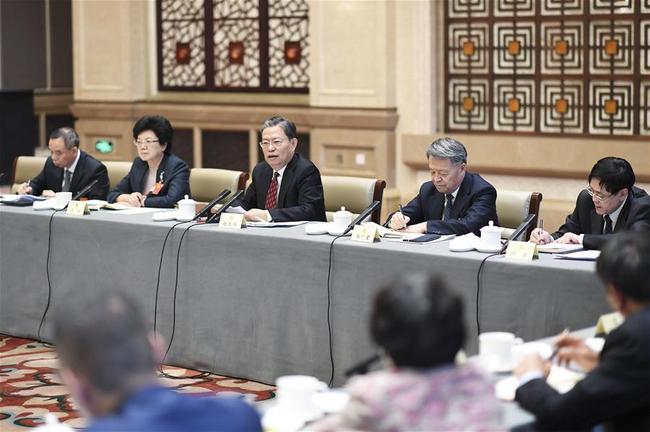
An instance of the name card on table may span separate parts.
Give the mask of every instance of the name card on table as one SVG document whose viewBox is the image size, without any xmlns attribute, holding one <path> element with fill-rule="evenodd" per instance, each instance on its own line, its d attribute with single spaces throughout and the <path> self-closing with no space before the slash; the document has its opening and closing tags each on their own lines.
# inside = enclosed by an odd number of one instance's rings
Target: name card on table
<svg viewBox="0 0 650 432">
<path fill-rule="evenodd" d="M 507 248 L 506 253 L 506 259 L 512 259 L 532 261 L 534 258 L 538 257 L 537 245 L 531 242 L 517 241 L 510 241 Z"/>
<path fill-rule="evenodd" d="M 84 216 L 82 215 L 90 214 L 90 210 L 87 201 L 70 201 L 67 206 L 66 214 L 71 215 Z"/>
<path fill-rule="evenodd" d="M 376 226 L 364 225 L 355 225 L 352 232 L 351 240 L 356 241 L 368 243 L 374 243 L 375 239 L 379 239 L 380 237 L 378 230 Z"/>
<path fill-rule="evenodd" d="M 222 213 L 219 221 L 218 228 L 240 229 L 245 226 L 244 214 L 228 213 Z"/>
</svg>

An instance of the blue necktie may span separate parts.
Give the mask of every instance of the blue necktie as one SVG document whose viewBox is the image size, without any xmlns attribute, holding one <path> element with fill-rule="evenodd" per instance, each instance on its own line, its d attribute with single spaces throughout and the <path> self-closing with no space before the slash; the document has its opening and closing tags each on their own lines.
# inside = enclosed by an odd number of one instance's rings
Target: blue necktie
<svg viewBox="0 0 650 432">
<path fill-rule="evenodd" d="M 446 205 L 443 212 L 443 220 L 447 220 L 451 219 L 452 205 L 453 195 L 451 194 L 446 194 Z"/>
</svg>

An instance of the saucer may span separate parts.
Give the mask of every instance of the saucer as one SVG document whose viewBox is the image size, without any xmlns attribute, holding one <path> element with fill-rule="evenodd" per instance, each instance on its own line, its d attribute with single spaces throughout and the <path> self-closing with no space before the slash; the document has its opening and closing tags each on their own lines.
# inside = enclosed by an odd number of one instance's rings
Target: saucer
<svg viewBox="0 0 650 432">
<path fill-rule="evenodd" d="M 316 222 L 318 223 L 309 223 L 305 225 L 305 233 L 309 235 L 316 235 L 327 234 L 328 232 L 329 224 L 327 223 L 320 223 Z"/>
<path fill-rule="evenodd" d="M 487 253 L 496 253 L 501 251 L 502 247 L 500 244 L 498 247 L 490 246 L 484 246 L 481 242 L 477 242 L 475 246 L 475 248 L 478 252 Z"/>
<path fill-rule="evenodd" d="M 449 250 L 453 252 L 465 252 L 470 251 L 474 249 L 474 244 L 470 241 L 463 241 L 461 238 L 459 241 L 453 240 L 449 243 Z"/>
</svg>

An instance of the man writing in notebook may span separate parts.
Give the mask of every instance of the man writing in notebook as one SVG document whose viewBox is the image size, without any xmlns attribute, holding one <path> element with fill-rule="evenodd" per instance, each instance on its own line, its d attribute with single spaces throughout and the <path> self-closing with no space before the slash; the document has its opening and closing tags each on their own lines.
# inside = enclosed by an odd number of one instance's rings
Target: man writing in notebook
<svg viewBox="0 0 650 432">
<path fill-rule="evenodd" d="M 600 249 L 605 242 L 611 238 L 611 234 L 629 230 L 650 234 L 650 198 L 644 190 L 634 186 L 635 180 L 635 175 L 630 163 L 621 158 L 613 157 L 605 157 L 597 162 L 593 167 L 588 177 L 589 186 L 579 194 L 574 211 L 566 218 L 566 222 L 554 233 L 550 234 L 542 229 L 537 229 L 532 232 L 530 241 L 540 244 L 545 244 L 555 241 L 562 243 L 578 244 L 582 245 L 587 249 Z"/>
<path fill-rule="evenodd" d="M 467 152 L 463 144 L 452 138 L 440 138 L 430 144 L 426 152 L 432 181 L 424 183 L 416 197 L 392 216 L 389 223 L 390 229 L 419 233 L 452 234 L 462 235 L 472 232 L 480 236 L 480 229 L 491 221 L 498 225 L 496 210 L 496 199 L 497 193 L 494 187 L 477 174 L 466 171 Z"/>
</svg>

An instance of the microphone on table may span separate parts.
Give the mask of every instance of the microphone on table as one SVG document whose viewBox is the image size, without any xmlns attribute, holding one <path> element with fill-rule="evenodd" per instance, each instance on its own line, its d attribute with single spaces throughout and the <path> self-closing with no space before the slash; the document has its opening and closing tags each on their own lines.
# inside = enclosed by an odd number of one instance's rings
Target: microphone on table
<svg viewBox="0 0 650 432">
<path fill-rule="evenodd" d="M 237 192 L 225 203 L 223 205 L 219 210 L 209 217 L 208 218 L 205 223 L 208 224 L 217 222 L 217 221 L 221 214 L 231 206 L 235 200 L 237 200 L 244 192 L 245 191 L 241 190 Z"/>
<path fill-rule="evenodd" d="M 382 226 L 388 228 L 393 217 L 399 210 L 398 210 L 389 214 L 386 220 Z"/>
<path fill-rule="evenodd" d="M 342 237 L 348 233 L 353 229 L 355 225 L 359 224 L 372 214 L 372 213 L 381 203 L 380 201 L 376 200 L 369 206 L 346 228 L 341 235 Z"/>
<path fill-rule="evenodd" d="M 502 247 L 500 253 L 504 254 L 510 241 L 514 241 L 517 238 L 531 226 L 536 218 L 536 214 L 530 213 L 509 237 Z"/>
<path fill-rule="evenodd" d="M 77 200 L 82 197 L 87 193 L 98 183 L 98 179 L 95 179 L 75 195 L 73 196 L 72 200 Z"/>
<path fill-rule="evenodd" d="M 199 212 L 194 218 L 195 221 L 207 215 L 213 207 L 228 195 L 229 195 L 231 191 L 227 189 L 222 190 L 215 198 L 199 211 Z"/>
<path fill-rule="evenodd" d="M 367 373 L 372 365 L 381 360 L 380 354 L 374 354 L 374 355 L 363 360 L 357 363 L 348 369 L 344 373 L 346 378 L 349 378 L 355 375 L 363 374 Z"/>
</svg>

